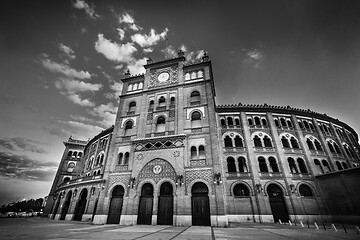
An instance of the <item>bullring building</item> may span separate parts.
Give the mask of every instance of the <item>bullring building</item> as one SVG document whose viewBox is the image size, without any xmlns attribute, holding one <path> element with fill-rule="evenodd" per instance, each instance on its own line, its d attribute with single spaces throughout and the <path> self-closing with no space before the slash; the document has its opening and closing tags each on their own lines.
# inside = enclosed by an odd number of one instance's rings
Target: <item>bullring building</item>
<svg viewBox="0 0 360 240">
<path fill-rule="evenodd" d="M 49 195 L 44 213 L 52 219 L 85 221 L 101 224 L 133 225 L 137 224 L 187 226 L 193 225 L 226 226 L 231 222 L 327 221 L 350 218 L 356 221 L 360 220 L 359 194 L 353 190 L 358 186 L 360 157 L 358 137 L 355 131 L 345 123 L 324 114 L 290 107 L 280 107 L 268 105 L 229 105 L 215 106 L 215 81 L 213 77 L 211 61 L 205 53 L 200 63 L 185 64 L 184 52 L 179 51 L 178 57 L 158 62 L 147 61 L 145 74 L 132 76 L 129 72 L 125 74 L 116 120 L 113 126 L 99 133 L 88 142 L 70 138 L 64 143 L 65 149 Z"/>
</svg>

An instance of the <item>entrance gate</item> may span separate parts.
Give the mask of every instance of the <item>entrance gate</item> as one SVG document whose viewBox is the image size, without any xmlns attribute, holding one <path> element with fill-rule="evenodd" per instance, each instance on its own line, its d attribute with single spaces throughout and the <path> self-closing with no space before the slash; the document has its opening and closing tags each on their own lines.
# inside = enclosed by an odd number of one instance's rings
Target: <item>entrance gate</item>
<svg viewBox="0 0 360 240">
<path fill-rule="evenodd" d="M 119 224 L 122 210 L 123 200 L 124 192 L 124 188 L 121 186 L 119 185 L 115 187 L 112 192 L 112 196 L 109 209 L 107 223 L 110 224 Z"/>
<path fill-rule="evenodd" d="M 281 188 L 275 184 L 270 184 L 267 189 L 267 191 L 269 198 L 271 208 L 273 216 L 275 222 L 279 222 L 279 218 L 282 222 L 288 222 L 289 218 L 285 202 Z"/>
<path fill-rule="evenodd" d="M 208 193 L 208 189 L 206 185 L 204 183 L 198 182 L 193 185 L 192 190 L 192 225 L 205 226 L 210 226 L 210 210 Z"/>
<path fill-rule="evenodd" d="M 173 190 L 172 185 L 168 182 L 166 182 L 161 185 L 160 192 L 160 194 L 158 203 L 158 207 L 157 224 L 160 225 L 172 225 L 173 223 Z"/>
<path fill-rule="evenodd" d="M 65 220 L 66 215 L 68 212 L 69 207 L 70 205 L 72 193 L 72 191 L 69 191 L 66 197 L 66 199 L 63 205 L 62 211 L 61 214 L 60 220 Z"/>
<path fill-rule="evenodd" d="M 75 208 L 75 211 L 73 220 L 76 221 L 81 221 L 82 219 L 83 214 L 84 214 L 87 201 L 87 190 L 86 188 L 82 190 L 80 194 L 80 197 L 77 204 Z"/>
<path fill-rule="evenodd" d="M 138 214 L 137 224 L 150 225 L 151 225 L 152 220 L 153 200 L 153 187 L 150 183 L 146 183 L 142 188 L 141 193 L 139 205 Z"/>
</svg>

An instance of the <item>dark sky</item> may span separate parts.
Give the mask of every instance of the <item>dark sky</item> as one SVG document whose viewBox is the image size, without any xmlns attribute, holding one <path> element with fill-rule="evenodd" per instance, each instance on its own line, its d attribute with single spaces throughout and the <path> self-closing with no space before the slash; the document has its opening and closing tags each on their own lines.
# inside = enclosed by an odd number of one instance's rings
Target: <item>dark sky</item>
<svg viewBox="0 0 360 240">
<path fill-rule="evenodd" d="M 239 1 L 128 1 L 54 0 L 49 1 L 3 1 L 1 9 L 0 30 L 0 141 L 0 180 L 3 186 L 0 190 L 0 204 L 31 197 L 44 197 L 48 192 L 64 148 L 62 142 L 71 136 L 86 140 L 114 123 L 118 93 L 121 89 L 120 79 L 128 68 L 132 74 L 141 73 L 147 56 L 156 61 L 173 56 L 180 48 L 186 51 L 188 62 L 198 61 L 205 50 L 212 60 L 217 95 L 216 104 L 243 103 L 282 105 L 314 110 L 340 119 L 359 131 L 360 97 L 358 93 L 360 88 L 360 1 L 290 1 Z"/>
</svg>

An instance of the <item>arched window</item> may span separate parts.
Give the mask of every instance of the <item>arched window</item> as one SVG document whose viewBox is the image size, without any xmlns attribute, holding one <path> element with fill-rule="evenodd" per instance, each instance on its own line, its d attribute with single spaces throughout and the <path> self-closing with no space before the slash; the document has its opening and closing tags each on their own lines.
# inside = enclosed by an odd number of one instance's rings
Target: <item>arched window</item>
<svg viewBox="0 0 360 240">
<path fill-rule="evenodd" d="M 307 121 L 303 121 L 303 123 L 306 129 L 309 129 L 309 125 Z"/>
<path fill-rule="evenodd" d="M 241 137 L 237 135 L 235 138 L 235 147 L 243 147 L 243 142 L 241 138 L 239 138 Z"/>
<path fill-rule="evenodd" d="M 203 71 L 199 70 L 197 73 L 197 77 L 200 78 L 204 77 L 203 76 Z"/>
<path fill-rule="evenodd" d="M 335 153 L 335 150 L 333 146 L 330 142 L 327 142 L 329 148 L 332 153 Z"/>
<path fill-rule="evenodd" d="M 201 159 L 205 159 L 205 147 L 202 145 L 200 145 L 199 148 L 199 158 Z"/>
<path fill-rule="evenodd" d="M 249 126 L 253 126 L 253 122 L 251 118 L 248 118 L 248 122 Z"/>
<path fill-rule="evenodd" d="M 261 126 L 260 119 L 260 118 L 256 116 L 254 119 L 255 123 L 255 125 L 259 126 L 260 124 Z"/>
<path fill-rule="evenodd" d="M 98 155 L 96 159 L 95 166 L 99 165 L 100 159 L 100 155 Z"/>
<path fill-rule="evenodd" d="M 66 177 L 63 179 L 63 183 L 68 183 L 70 181 L 70 177 Z"/>
<path fill-rule="evenodd" d="M 346 162 L 342 162 L 342 165 L 344 169 L 348 169 L 348 166 Z"/>
<path fill-rule="evenodd" d="M 228 172 L 231 173 L 237 172 L 236 171 L 235 161 L 233 157 L 229 157 L 227 158 L 227 162 Z"/>
<path fill-rule="evenodd" d="M 143 87 L 143 83 L 141 81 L 138 86 L 138 89 L 142 89 Z"/>
<path fill-rule="evenodd" d="M 185 76 L 185 80 L 190 80 L 190 73 L 186 73 Z"/>
<path fill-rule="evenodd" d="M 122 163 L 123 157 L 123 153 L 119 153 L 118 156 L 118 164 L 121 165 Z"/>
<path fill-rule="evenodd" d="M 193 128 L 197 128 L 202 126 L 201 121 L 201 113 L 198 111 L 194 111 L 191 116 L 191 127 Z"/>
<path fill-rule="evenodd" d="M 279 169 L 275 158 L 273 157 L 269 157 L 269 164 L 271 168 L 272 172 L 279 172 Z"/>
<path fill-rule="evenodd" d="M 324 166 L 326 174 L 327 172 L 331 172 L 330 166 L 329 165 L 327 161 L 326 160 L 322 160 L 322 165 Z"/>
<path fill-rule="evenodd" d="M 170 100 L 170 105 L 175 105 L 175 97 L 171 97 Z"/>
<path fill-rule="evenodd" d="M 302 158 L 298 158 L 297 161 L 299 167 L 300 173 L 308 173 L 308 172 L 305 162 Z"/>
<path fill-rule="evenodd" d="M 154 100 L 150 100 L 149 105 L 149 109 L 153 109 L 154 107 Z"/>
<path fill-rule="evenodd" d="M 324 132 L 324 128 L 323 128 L 322 124 L 318 124 L 319 127 L 322 132 Z"/>
<path fill-rule="evenodd" d="M 157 119 L 156 126 L 156 132 L 165 132 L 165 117 L 161 116 L 160 115 Z"/>
<path fill-rule="evenodd" d="M 334 142 L 334 146 L 336 153 L 341 154 L 341 151 L 338 145 L 336 145 L 338 144 Z"/>
<path fill-rule="evenodd" d="M 67 156 L 70 156 L 68 157 L 72 156 L 72 151 L 69 151 Z"/>
<path fill-rule="evenodd" d="M 74 150 L 72 157 L 72 158 L 76 158 L 77 154 L 76 150 L 75 152 Z"/>
<path fill-rule="evenodd" d="M 321 145 L 319 141 L 316 139 L 314 141 L 316 149 L 316 150 L 321 151 L 323 150 Z"/>
<path fill-rule="evenodd" d="M 232 117 L 227 117 L 227 122 L 229 126 L 235 125 L 233 123 L 233 121 Z"/>
<path fill-rule="evenodd" d="M 284 135 L 281 139 L 282 144 L 284 148 L 290 148 L 290 146 L 288 140 Z"/>
<path fill-rule="evenodd" d="M 100 165 L 103 165 L 104 158 L 104 154 L 102 154 L 100 160 Z"/>
<path fill-rule="evenodd" d="M 233 195 L 237 197 L 245 197 L 250 196 L 250 192 L 248 188 L 249 187 L 247 187 L 243 184 L 236 184 L 233 189 Z"/>
<path fill-rule="evenodd" d="M 311 140 L 309 139 L 308 138 L 306 142 L 308 146 L 308 147 L 310 150 L 314 150 L 314 146 Z"/>
<path fill-rule="evenodd" d="M 246 161 L 247 160 L 243 157 L 239 157 L 238 160 L 239 173 L 240 172 L 248 172 Z"/>
<path fill-rule="evenodd" d="M 128 165 L 129 159 L 129 152 L 126 152 L 125 154 L 124 161 L 124 165 Z"/>
<path fill-rule="evenodd" d="M 129 106 L 129 110 L 127 111 L 131 112 L 135 112 L 136 108 L 136 102 L 132 101 L 134 102 L 130 102 Z"/>
<path fill-rule="evenodd" d="M 318 159 L 314 159 L 314 162 L 318 169 L 321 173 L 324 173 L 324 169 L 323 169 L 321 164 L 319 160 Z"/>
<path fill-rule="evenodd" d="M 77 158 L 81 158 L 82 156 L 82 152 L 79 152 Z"/>
<path fill-rule="evenodd" d="M 191 159 L 197 159 L 197 148 L 194 146 L 192 146 L 191 149 Z"/>
<path fill-rule="evenodd" d="M 254 143 L 254 146 L 257 147 L 263 147 L 261 141 L 261 140 L 256 134 L 253 139 Z"/>
<path fill-rule="evenodd" d="M 139 84 L 135 83 L 133 85 L 133 90 L 137 90 L 138 89 L 138 85 Z"/>
<path fill-rule="evenodd" d="M 298 173 L 298 171 L 297 167 L 293 158 L 289 157 L 288 160 L 288 162 L 291 173 Z"/>
<path fill-rule="evenodd" d="M 268 170 L 265 158 L 261 157 L 259 157 L 258 160 L 260 172 L 268 172 Z"/>
<path fill-rule="evenodd" d="M 272 147 L 272 143 L 270 138 L 268 136 L 264 136 L 263 140 L 264 142 L 265 147 Z"/>
<path fill-rule="evenodd" d="M 343 168 L 340 162 L 338 161 L 336 161 L 336 163 L 338 170 L 343 170 Z"/>
<path fill-rule="evenodd" d="M 226 126 L 226 122 L 225 119 L 221 119 L 220 122 L 222 127 L 225 127 Z"/>
<path fill-rule="evenodd" d="M 197 72 L 192 72 L 191 75 L 191 79 L 196 79 L 197 78 L 196 73 Z"/>
<path fill-rule="evenodd" d="M 264 118 L 261 119 L 262 123 L 263 126 L 267 126 L 267 120 Z"/>
<path fill-rule="evenodd" d="M 132 91 L 132 86 L 134 85 L 130 84 L 129 83 L 128 90 L 128 91 Z"/>
<path fill-rule="evenodd" d="M 161 96 L 158 101 L 158 105 L 161 107 L 166 105 L 166 100 L 164 96 Z"/>
<path fill-rule="evenodd" d="M 287 125 L 286 122 L 284 118 L 280 118 L 281 125 L 284 127 L 288 126 Z"/>
<path fill-rule="evenodd" d="M 225 147 L 233 147 L 232 139 L 228 136 L 226 136 L 224 140 L 224 143 Z"/>
<path fill-rule="evenodd" d="M 133 122 L 130 120 L 128 120 L 125 124 L 125 133 L 126 137 L 127 135 L 131 135 L 130 134 L 131 131 L 130 131 L 133 127 Z"/>
<path fill-rule="evenodd" d="M 73 170 L 75 167 L 75 163 L 72 162 L 68 164 L 67 168 L 67 172 L 73 172 Z"/>
<path fill-rule="evenodd" d="M 291 137 L 290 142 L 291 142 L 292 148 L 298 149 L 299 147 L 298 141 L 293 137 Z"/>
<path fill-rule="evenodd" d="M 315 130 L 313 124 L 311 123 L 309 123 L 309 126 L 312 131 L 314 131 Z"/>
<path fill-rule="evenodd" d="M 289 128 L 292 128 L 292 122 L 289 120 L 287 120 L 287 124 Z"/>
<path fill-rule="evenodd" d="M 200 93 L 197 91 L 193 91 L 190 96 L 190 102 L 193 103 L 200 103 Z"/>
<path fill-rule="evenodd" d="M 300 196 L 306 197 L 310 197 L 314 195 L 313 194 L 311 188 L 304 184 L 302 184 L 301 186 L 300 184 L 299 191 Z"/>
<path fill-rule="evenodd" d="M 303 125 L 301 121 L 298 121 L 298 124 L 301 129 L 304 129 Z"/>
<path fill-rule="evenodd" d="M 278 119 L 274 119 L 274 120 L 276 127 L 280 127 L 280 125 Z"/>
<path fill-rule="evenodd" d="M 235 125 L 240 126 L 240 120 L 237 118 L 235 118 Z"/>
</svg>

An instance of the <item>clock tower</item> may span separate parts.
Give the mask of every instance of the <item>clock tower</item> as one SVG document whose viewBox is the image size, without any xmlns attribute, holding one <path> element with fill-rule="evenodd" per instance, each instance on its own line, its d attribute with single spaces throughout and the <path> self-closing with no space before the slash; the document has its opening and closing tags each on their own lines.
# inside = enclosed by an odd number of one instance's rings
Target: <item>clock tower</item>
<svg viewBox="0 0 360 240">
<path fill-rule="evenodd" d="M 114 129 L 114 136 L 111 142 L 109 156 L 104 175 L 104 179 L 109 179 L 105 185 L 104 198 L 104 203 L 98 211 L 103 213 L 95 216 L 94 223 L 104 223 L 108 213 L 119 211 L 112 203 L 111 196 L 112 189 L 120 185 L 124 193 L 120 225 L 145 224 L 159 225 L 160 224 L 182 226 L 198 225 L 227 226 L 227 221 L 225 216 L 224 201 L 224 193 L 222 181 L 217 132 L 212 130 L 217 128 L 214 98 L 215 94 L 211 65 L 208 57 L 205 53 L 200 62 L 186 65 L 184 54 L 181 50 L 178 57 L 154 63 L 150 58 L 147 62 L 145 74 L 132 76 L 128 72 L 122 80 L 123 87 Z M 123 160 L 126 155 L 127 161 Z"/>
</svg>

